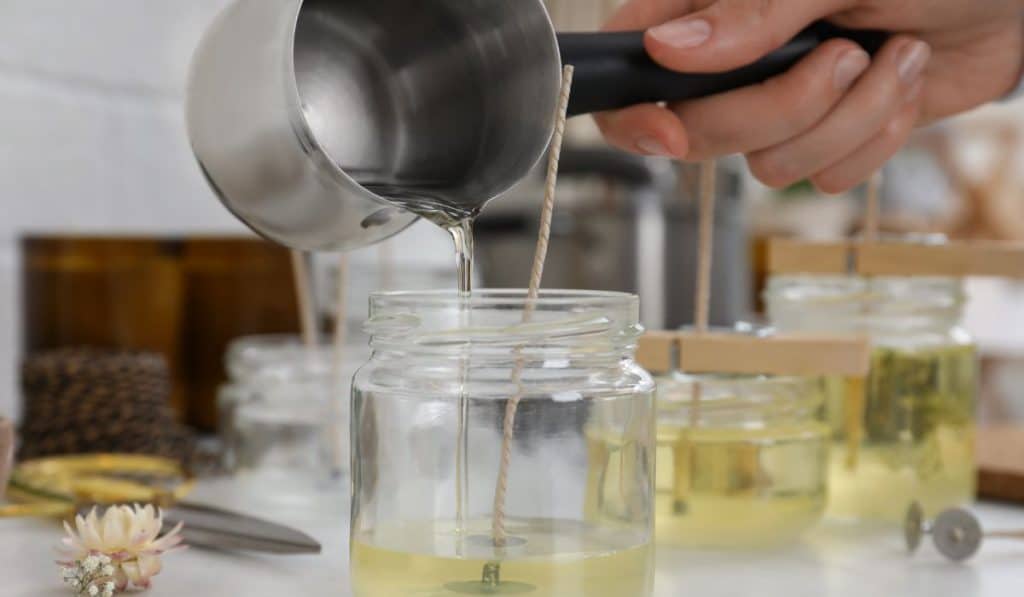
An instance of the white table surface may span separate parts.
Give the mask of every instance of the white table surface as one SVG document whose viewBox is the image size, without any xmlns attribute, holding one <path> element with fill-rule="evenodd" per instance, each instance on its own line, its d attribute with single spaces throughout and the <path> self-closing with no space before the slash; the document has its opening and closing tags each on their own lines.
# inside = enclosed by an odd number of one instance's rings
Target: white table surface
<svg viewBox="0 0 1024 597">
<path fill-rule="evenodd" d="M 1024 596 L 1024 542 L 992 541 L 984 545 L 980 554 L 967 565 L 944 562 L 928 542 L 913 559 L 904 554 L 899 531 L 824 525 L 809 534 L 800 545 L 768 552 L 703 552 L 660 548 L 658 552 L 655 597 L 695 596 L 818 597 L 997 597 Z M 192 597 L 349 596 L 347 576 L 347 499 L 341 494 L 325 497 L 319 508 L 275 508 L 272 518 L 302 529 L 323 543 L 322 555 L 289 557 L 208 552 L 196 549 L 165 556 L 163 573 L 156 578 L 148 597 Z M 23 519 L 0 521 L 0 597 L 55 597 L 72 594 L 60 584 L 53 548 L 63 534 L 53 522 Z M 194 499 L 270 517 L 267 505 L 259 505 L 238 482 L 219 481 L 200 484 Z M 976 509 L 986 529 L 1024 529 L 1024 508 L 980 504 Z"/>
</svg>

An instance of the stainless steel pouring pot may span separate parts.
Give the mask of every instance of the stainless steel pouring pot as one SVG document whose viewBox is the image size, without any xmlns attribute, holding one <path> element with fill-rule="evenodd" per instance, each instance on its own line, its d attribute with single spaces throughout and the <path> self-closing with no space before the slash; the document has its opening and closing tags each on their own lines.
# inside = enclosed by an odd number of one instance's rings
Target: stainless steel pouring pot
<svg viewBox="0 0 1024 597">
<path fill-rule="evenodd" d="M 578 69 L 569 113 L 580 114 L 646 102 L 697 97 L 755 83 L 785 70 L 828 37 L 851 34 L 818 24 L 772 55 L 736 72 L 690 76 L 661 69 L 645 55 L 642 32 L 556 35 L 541 0 L 237 0 L 214 22 L 195 54 L 187 98 L 187 123 L 193 149 L 206 177 L 229 210 L 263 236 L 290 247 L 308 250 L 335 250 L 360 248 L 398 233 L 420 215 L 444 223 L 469 217 L 524 177 L 544 153 L 551 133 L 562 60 Z M 880 44 L 874 36 L 861 42 L 872 51 Z"/>
</svg>

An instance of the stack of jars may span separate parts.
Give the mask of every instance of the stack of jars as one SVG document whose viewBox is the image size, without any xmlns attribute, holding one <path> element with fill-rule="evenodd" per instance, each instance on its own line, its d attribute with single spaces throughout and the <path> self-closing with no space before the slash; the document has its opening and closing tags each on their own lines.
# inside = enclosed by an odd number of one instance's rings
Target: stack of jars
<svg viewBox="0 0 1024 597">
<path fill-rule="evenodd" d="M 347 471 L 349 458 L 348 417 L 349 387 L 356 367 L 365 357 L 365 351 L 347 355 L 341 363 L 332 347 L 308 348 L 293 336 L 254 336 L 241 338 L 232 343 L 226 355 L 229 382 L 221 388 L 218 401 L 220 434 L 224 445 L 224 463 L 227 469 L 237 476 L 258 485 L 266 496 L 291 501 L 301 501 L 315 495 Z"/>
<path fill-rule="evenodd" d="M 976 349 L 960 324 L 964 302 L 963 284 L 955 279 L 782 276 L 771 279 L 766 296 L 770 320 L 777 332 L 866 335 L 872 342 L 872 361 L 868 378 L 785 378 L 765 376 L 688 375 L 677 371 L 658 378 L 657 530 L 660 543 L 711 546 L 751 546 L 789 541 L 821 519 L 901 521 L 912 501 L 921 502 L 927 515 L 972 501 L 975 492 L 974 425 L 978 376 Z M 693 397 L 702 397 L 695 412 Z"/>
</svg>

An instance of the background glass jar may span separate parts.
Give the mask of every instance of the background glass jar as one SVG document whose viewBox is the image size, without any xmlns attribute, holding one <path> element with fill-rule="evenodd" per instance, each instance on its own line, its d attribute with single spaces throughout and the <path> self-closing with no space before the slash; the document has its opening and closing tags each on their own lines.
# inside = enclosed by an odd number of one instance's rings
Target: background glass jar
<svg viewBox="0 0 1024 597">
<path fill-rule="evenodd" d="M 658 378 L 657 417 L 656 531 L 658 543 L 669 545 L 736 547 L 772 545 L 793 540 L 823 517 L 827 498 L 828 428 L 821 420 L 822 396 L 813 380 L 799 378 L 727 375 L 689 375 L 677 373 Z M 693 400 L 699 384 L 701 400 L 694 413 Z"/>
<path fill-rule="evenodd" d="M 324 488 L 329 480 L 347 472 L 349 463 L 349 398 L 352 376 L 367 353 L 365 348 L 349 347 L 339 356 L 331 346 L 305 347 L 297 337 L 284 335 L 240 337 L 230 345 L 225 358 L 230 381 L 221 388 L 218 399 L 218 415 L 225 467 L 239 476 L 262 484 L 265 495 L 298 499 L 306 498 Z"/>
<path fill-rule="evenodd" d="M 943 509 L 972 501 L 976 489 L 976 468 L 974 454 L 978 370 L 976 350 L 969 335 L 959 326 L 965 299 L 962 281 L 942 278 L 886 278 L 789 276 L 772 278 L 765 296 L 771 322 L 780 331 L 868 333 L 874 345 L 870 376 L 865 380 L 830 378 L 822 381 L 834 445 L 831 458 L 829 515 L 838 518 L 901 520 L 911 500 L 920 501 L 930 517 Z"/>
<path fill-rule="evenodd" d="M 372 359 L 357 373 L 353 394 L 353 496 L 351 573 L 355 597 L 524 593 L 537 597 L 613 597 L 650 595 L 653 569 L 652 528 L 654 445 L 652 379 L 632 361 L 639 329 L 637 298 L 626 294 L 587 292 L 543 292 L 528 323 L 523 323 L 524 291 L 481 291 L 462 298 L 455 292 L 384 293 L 371 298 Z M 509 538 L 504 548 L 494 546 L 492 526 L 506 407 L 513 397 L 521 396 L 512 440 L 506 513 Z"/>
</svg>

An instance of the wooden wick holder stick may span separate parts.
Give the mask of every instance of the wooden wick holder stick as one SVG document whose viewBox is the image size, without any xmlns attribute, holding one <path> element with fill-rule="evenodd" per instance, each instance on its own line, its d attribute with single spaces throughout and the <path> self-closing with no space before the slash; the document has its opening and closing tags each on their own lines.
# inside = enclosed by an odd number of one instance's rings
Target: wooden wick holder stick
<svg viewBox="0 0 1024 597">
<path fill-rule="evenodd" d="M 868 338 L 855 336 L 801 335 L 794 334 L 763 337 L 728 333 L 652 332 L 641 338 L 638 349 L 638 362 L 649 371 L 658 375 L 677 369 L 692 374 L 709 373 L 811 376 L 825 375 L 865 377 L 870 369 L 871 346 Z"/>
<path fill-rule="evenodd" d="M 1024 279 L 1024 244 L 992 242 L 956 242 L 937 244 L 917 244 L 902 242 L 876 242 L 860 243 L 852 241 L 817 242 L 777 239 L 771 242 L 769 249 L 769 272 L 776 274 L 793 274 L 890 276 L 993 277 Z"/>
</svg>

